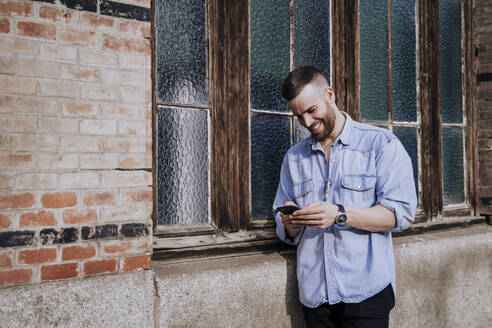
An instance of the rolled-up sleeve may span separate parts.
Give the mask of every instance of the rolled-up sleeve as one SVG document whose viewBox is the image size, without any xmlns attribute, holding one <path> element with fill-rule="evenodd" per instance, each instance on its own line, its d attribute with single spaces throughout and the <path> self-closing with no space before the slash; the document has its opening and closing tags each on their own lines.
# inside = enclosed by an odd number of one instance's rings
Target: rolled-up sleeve
<svg viewBox="0 0 492 328">
<path fill-rule="evenodd" d="M 410 226 L 414 220 L 417 204 L 417 199 L 412 165 L 410 157 L 399 140 L 395 137 L 381 147 L 376 156 L 376 169 L 377 173 L 376 196 L 376 205 L 381 205 L 389 209 L 395 214 L 396 220 L 396 226 L 390 232 L 401 232 Z"/>
<path fill-rule="evenodd" d="M 295 198 L 293 192 L 293 184 L 288 165 L 288 155 L 286 155 L 283 160 L 281 169 L 279 185 L 278 186 L 276 195 L 273 206 L 273 212 L 275 217 L 276 225 L 276 233 L 279 239 L 284 242 L 291 245 L 297 245 L 302 235 L 304 227 L 295 239 L 289 238 L 286 234 L 285 227 L 281 220 L 280 213 L 275 210 L 277 208 L 284 205 L 285 202 L 291 202 L 296 203 Z"/>
</svg>

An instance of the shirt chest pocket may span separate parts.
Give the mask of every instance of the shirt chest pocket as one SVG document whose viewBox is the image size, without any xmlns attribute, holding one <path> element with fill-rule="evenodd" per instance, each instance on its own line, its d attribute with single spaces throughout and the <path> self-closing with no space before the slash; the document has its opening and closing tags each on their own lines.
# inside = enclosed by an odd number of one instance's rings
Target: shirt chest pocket
<svg viewBox="0 0 492 328">
<path fill-rule="evenodd" d="M 369 207 L 373 206 L 376 200 L 375 188 L 376 182 L 376 177 L 372 176 L 360 175 L 346 175 L 342 177 L 342 185 L 341 192 L 342 200 L 343 204 L 348 206 Z"/>
<path fill-rule="evenodd" d="M 314 189 L 314 184 L 313 180 L 308 180 L 294 185 L 294 194 L 298 207 L 302 208 L 304 207 L 311 202 L 312 196 Z"/>
</svg>

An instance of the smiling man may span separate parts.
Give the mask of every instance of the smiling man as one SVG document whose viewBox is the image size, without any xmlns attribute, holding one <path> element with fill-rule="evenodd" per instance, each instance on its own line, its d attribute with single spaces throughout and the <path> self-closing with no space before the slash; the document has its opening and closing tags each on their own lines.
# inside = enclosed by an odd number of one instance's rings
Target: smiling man
<svg viewBox="0 0 492 328">
<path fill-rule="evenodd" d="M 305 320 L 308 327 L 388 327 L 389 313 L 395 302 L 395 268 L 391 232 L 404 230 L 413 222 L 417 203 L 411 160 L 399 140 L 387 130 L 353 121 L 349 115 L 340 111 L 336 105 L 334 92 L 323 75 L 313 67 L 301 67 L 291 72 L 284 81 L 282 93 L 293 113 L 311 133 L 311 137 L 303 140 L 292 147 L 284 157 L 279 184 L 273 209 L 286 205 L 295 205 L 300 209 L 288 215 L 275 210 L 278 237 L 286 243 L 297 245 L 297 272 L 300 300 L 303 305 Z"/>
</svg>

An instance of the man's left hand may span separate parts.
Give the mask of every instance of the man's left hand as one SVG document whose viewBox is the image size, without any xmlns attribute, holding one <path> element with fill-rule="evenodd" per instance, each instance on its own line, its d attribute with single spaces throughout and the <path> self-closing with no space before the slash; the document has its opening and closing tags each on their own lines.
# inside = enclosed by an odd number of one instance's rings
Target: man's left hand
<svg viewBox="0 0 492 328">
<path fill-rule="evenodd" d="M 315 202 L 309 204 L 302 209 L 295 212 L 292 216 L 291 223 L 321 229 L 325 229 L 333 224 L 338 214 L 338 206 L 335 205 L 328 202 Z"/>
</svg>

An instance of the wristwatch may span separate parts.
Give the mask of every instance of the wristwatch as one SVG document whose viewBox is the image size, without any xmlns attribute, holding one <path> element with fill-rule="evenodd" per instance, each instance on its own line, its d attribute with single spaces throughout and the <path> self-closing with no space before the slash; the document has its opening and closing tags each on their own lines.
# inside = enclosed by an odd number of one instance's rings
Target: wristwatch
<svg viewBox="0 0 492 328">
<path fill-rule="evenodd" d="M 335 204 L 337 205 L 339 210 L 338 213 L 337 217 L 335 219 L 335 223 L 339 225 L 345 225 L 347 218 L 344 206 L 340 204 Z"/>
</svg>

